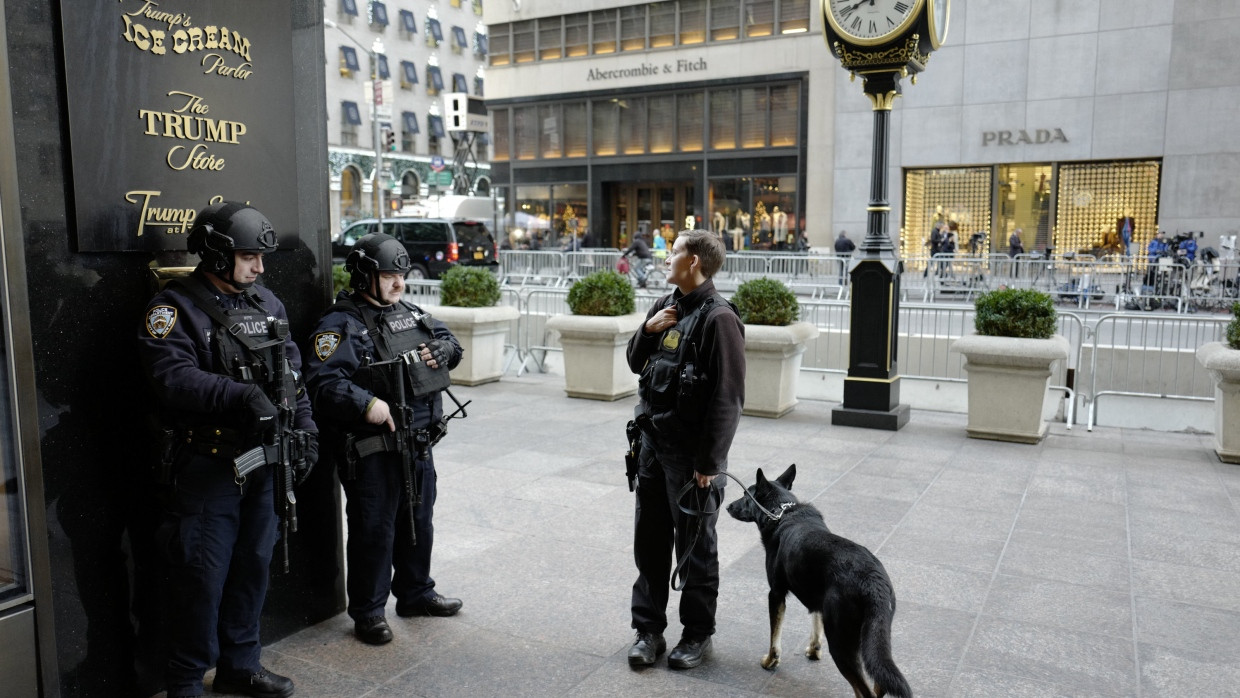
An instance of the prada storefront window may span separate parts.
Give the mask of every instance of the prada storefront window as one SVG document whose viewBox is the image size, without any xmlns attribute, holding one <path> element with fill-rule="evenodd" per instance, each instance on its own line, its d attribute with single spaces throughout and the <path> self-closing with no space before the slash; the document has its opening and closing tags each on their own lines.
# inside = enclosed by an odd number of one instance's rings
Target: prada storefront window
<svg viewBox="0 0 1240 698">
<path fill-rule="evenodd" d="M 709 194 L 710 219 L 703 222 L 704 227 L 722 235 L 728 250 L 771 250 L 794 249 L 802 225 L 797 217 L 798 203 L 797 178 L 792 175 L 780 177 L 752 177 L 711 179 Z"/>
<path fill-rule="evenodd" d="M 935 222 L 956 222 L 959 228 L 957 250 L 967 249 L 968 235 L 975 230 L 988 230 L 990 223 L 992 180 L 992 167 L 949 168 L 907 171 L 905 179 L 905 220 L 900 249 L 902 257 L 916 257 L 929 255 L 928 239 Z"/>
</svg>

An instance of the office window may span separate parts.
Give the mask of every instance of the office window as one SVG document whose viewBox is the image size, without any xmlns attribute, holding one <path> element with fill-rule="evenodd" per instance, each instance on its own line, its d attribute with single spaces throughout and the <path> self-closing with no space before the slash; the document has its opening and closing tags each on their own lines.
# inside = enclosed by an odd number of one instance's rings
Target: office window
<svg viewBox="0 0 1240 698">
<path fill-rule="evenodd" d="M 359 12 L 355 0 L 341 0 L 339 7 L 339 13 L 343 15 L 354 16 L 352 17 L 358 16 Z"/>
<path fill-rule="evenodd" d="M 380 79 L 386 79 L 390 78 L 390 71 L 387 56 L 383 54 L 377 54 L 377 61 L 378 75 Z"/>
<path fill-rule="evenodd" d="M 588 126 L 585 101 L 564 103 L 563 108 L 562 130 L 564 135 L 564 157 L 583 157 L 587 156 Z"/>
<path fill-rule="evenodd" d="M 509 160 L 509 125 L 510 113 L 508 109 L 499 109 L 490 111 L 494 141 L 494 147 L 493 160 L 499 162 L 505 162 Z"/>
<path fill-rule="evenodd" d="M 711 0 L 710 7 L 710 41 L 725 41 L 739 39 L 739 21 L 740 17 L 739 8 L 739 0 Z"/>
<path fill-rule="evenodd" d="M 414 85 L 418 84 L 418 79 L 415 64 L 409 61 L 401 61 L 401 72 L 402 78 L 401 83 L 401 87 L 405 89 L 411 89 Z"/>
<path fill-rule="evenodd" d="M 537 20 L 538 52 L 541 60 L 551 60 L 561 58 L 563 53 L 562 44 L 562 17 L 550 17 Z"/>
<path fill-rule="evenodd" d="M 416 134 L 420 133 L 420 130 L 416 114 L 417 113 L 406 111 L 402 113 L 402 119 L 404 131 L 408 133 Z"/>
<path fill-rule="evenodd" d="M 558 104 L 545 104 L 539 106 L 540 139 L 539 154 L 541 158 L 552 159 L 561 157 L 562 151 L 562 124 L 560 117 Z"/>
<path fill-rule="evenodd" d="M 578 57 L 588 55 L 589 51 L 589 12 L 564 16 L 564 56 L 569 57 Z"/>
<path fill-rule="evenodd" d="M 479 16 L 483 16 L 483 4 L 482 0 L 472 0 L 472 7 L 475 15 Z"/>
<path fill-rule="evenodd" d="M 399 12 L 400 26 L 401 30 L 406 33 L 411 35 L 417 33 L 415 14 L 408 10 L 400 10 Z"/>
<path fill-rule="evenodd" d="M 486 57 L 489 52 L 489 46 L 488 35 L 480 32 L 475 32 L 474 37 L 474 54 L 480 57 Z"/>
<path fill-rule="evenodd" d="M 591 22 L 593 33 L 593 54 L 608 54 L 616 52 L 617 30 L 617 13 L 615 9 L 591 12 Z"/>
<path fill-rule="evenodd" d="M 515 63 L 525 63 L 534 61 L 536 46 L 535 23 L 532 19 L 512 23 L 512 37 L 513 55 Z"/>
<path fill-rule="evenodd" d="M 477 75 L 474 79 L 474 96 L 480 97 L 484 97 L 484 78 Z"/>
<path fill-rule="evenodd" d="M 438 139 L 446 137 L 445 136 L 444 126 L 442 116 L 434 114 L 427 115 L 428 135 Z"/>
<path fill-rule="evenodd" d="M 468 43 L 464 29 L 459 26 L 452 26 L 452 33 L 453 37 L 452 48 L 453 52 L 458 54 L 462 53 L 464 49 L 468 47 Z"/>
<path fill-rule="evenodd" d="M 744 88 L 739 91 L 740 101 L 740 148 L 760 148 L 766 146 L 768 103 L 767 90 L 765 86 L 755 88 Z"/>
<path fill-rule="evenodd" d="M 528 106 L 513 108 L 513 133 L 515 149 L 514 157 L 518 160 L 532 160 L 537 157 L 541 131 L 537 106 Z"/>
<path fill-rule="evenodd" d="M 434 96 L 439 94 L 443 89 L 443 82 L 441 70 L 437 65 L 428 65 L 426 69 L 426 74 L 428 83 L 427 88 L 428 95 Z"/>
<path fill-rule="evenodd" d="M 641 5 L 620 8 L 620 51 L 646 50 L 646 5 Z"/>
<path fill-rule="evenodd" d="M 676 98 L 677 116 L 677 147 L 680 152 L 701 152 L 704 148 L 703 134 L 704 128 L 704 105 L 703 92 L 697 92 L 678 94 Z"/>
<path fill-rule="evenodd" d="M 416 152 L 416 147 L 415 137 L 420 131 L 415 112 L 402 112 L 403 132 L 402 130 L 401 149 L 405 152 Z"/>
<path fill-rule="evenodd" d="M 370 5 L 370 23 L 373 28 L 378 28 L 381 32 L 389 23 L 386 7 L 384 3 L 380 2 L 372 2 Z"/>
<path fill-rule="evenodd" d="M 468 93 L 468 84 L 464 75 L 460 73 L 453 73 L 453 91 L 460 93 Z"/>
<path fill-rule="evenodd" d="M 360 68 L 356 51 L 354 48 L 346 46 L 340 46 L 340 72 L 343 77 L 351 77 L 353 73 L 358 72 Z"/>
<path fill-rule="evenodd" d="M 426 22 L 427 29 L 426 34 L 427 45 L 431 47 L 438 47 L 443 39 L 442 27 L 438 19 L 432 18 L 428 18 Z"/>
<path fill-rule="evenodd" d="M 775 0 L 744 0 L 743 17 L 746 37 L 762 37 L 774 35 Z"/>
<path fill-rule="evenodd" d="M 488 34 L 490 47 L 489 64 L 493 66 L 506 65 L 511 61 L 510 53 L 511 41 L 510 34 L 511 26 L 507 24 L 502 24 L 489 27 Z"/>
<path fill-rule="evenodd" d="M 771 123 L 770 146 L 775 147 L 786 147 L 798 145 L 798 124 L 800 111 L 799 98 L 799 86 L 795 84 L 788 84 L 771 87 Z"/>
<path fill-rule="evenodd" d="M 592 126 L 594 155 L 599 156 L 617 155 L 618 151 L 619 100 L 613 99 L 595 100 L 592 105 Z"/>
<path fill-rule="evenodd" d="M 645 97 L 632 97 L 618 101 L 619 107 L 621 150 L 624 154 L 641 154 L 646 152 L 646 129 L 647 125 L 646 102 Z"/>
<path fill-rule="evenodd" d="M 810 22 L 810 0 L 780 0 L 779 31 L 783 34 L 800 33 L 808 31 Z"/>
<path fill-rule="evenodd" d="M 669 95 L 649 97 L 649 152 L 654 153 L 669 153 L 673 151 L 675 131 L 675 95 Z"/>
<path fill-rule="evenodd" d="M 706 39 L 707 18 L 706 11 L 706 0 L 680 0 L 679 4 L 680 18 L 679 41 L 680 45 L 687 45 L 703 43 Z"/>
<path fill-rule="evenodd" d="M 361 125 L 362 121 L 360 115 L 360 111 L 357 103 L 352 101 L 342 101 L 342 123 L 353 126 Z"/>
<path fill-rule="evenodd" d="M 736 110 L 736 91 L 728 89 L 710 91 L 710 137 L 709 141 L 711 149 L 733 149 L 737 147 Z"/>
<path fill-rule="evenodd" d="M 670 1 L 655 2 L 648 4 L 649 14 L 649 48 L 659 48 L 675 46 L 676 16 L 676 2 Z"/>
</svg>

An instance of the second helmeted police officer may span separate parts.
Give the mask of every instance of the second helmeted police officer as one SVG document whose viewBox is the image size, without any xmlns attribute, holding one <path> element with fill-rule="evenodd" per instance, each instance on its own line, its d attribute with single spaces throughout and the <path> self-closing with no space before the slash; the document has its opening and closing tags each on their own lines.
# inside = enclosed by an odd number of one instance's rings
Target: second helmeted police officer
<svg viewBox="0 0 1240 698">
<path fill-rule="evenodd" d="M 266 670 L 260 663 L 259 621 L 268 586 L 269 569 L 278 535 L 277 502 L 294 504 L 291 479 L 303 479 L 317 459 L 317 434 L 307 396 L 296 387 L 301 357 L 287 330 L 286 309 L 270 290 L 254 284 L 263 270 L 263 254 L 276 250 L 276 235 L 267 217 L 248 205 L 226 202 L 209 205 L 196 216 L 186 247 L 202 259 L 190 277 L 173 281 L 149 303 L 138 335 L 140 359 L 156 395 L 163 446 L 158 478 L 167 486 L 166 510 L 156 535 L 168 557 L 169 584 L 167 694 L 171 698 L 203 695 L 203 674 L 215 666 L 214 692 L 280 698 L 293 694 L 292 680 Z M 288 453 L 276 444 L 290 444 L 291 461 L 275 462 L 266 453 Z M 238 458 L 253 453 L 250 472 L 238 471 Z"/>
<path fill-rule="evenodd" d="M 401 299 L 411 262 L 402 242 L 378 232 L 359 239 L 345 261 L 352 292 L 342 292 L 320 322 L 312 337 L 313 351 L 307 362 L 307 382 L 317 418 L 324 428 L 325 448 L 335 455 L 347 500 L 347 608 L 361 642 L 383 645 L 393 637 L 383 611 L 390 595 L 395 595 L 397 615 L 453 616 L 462 606 L 461 600 L 440 596 L 430 575 L 436 479 L 431 447 L 443 433 L 442 391 L 451 383 L 447 372 L 461 361 L 462 349 L 450 331 L 415 305 Z"/>
</svg>

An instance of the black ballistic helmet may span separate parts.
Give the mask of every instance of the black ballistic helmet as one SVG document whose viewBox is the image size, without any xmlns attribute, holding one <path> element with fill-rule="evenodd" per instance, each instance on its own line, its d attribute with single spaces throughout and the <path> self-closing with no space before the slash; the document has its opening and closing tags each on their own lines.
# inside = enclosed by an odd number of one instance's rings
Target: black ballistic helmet
<svg viewBox="0 0 1240 698">
<path fill-rule="evenodd" d="M 187 250 L 200 256 L 205 270 L 230 280 L 234 266 L 234 252 L 247 251 L 264 253 L 274 251 L 277 247 L 276 233 L 268 220 L 262 213 L 248 205 L 234 202 L 220 202 L 206 207 L 197 215 L 187 241 Z"/>
<path fill-rule="evenodd" d="M 383 233 L 371 233 L 359 239 L 354 245 L 345 262 L 345 270 L 351 274 L 349 287 L 359 291 L 370 291 L 372 278 L 377 278 L 377 274 L 385 272 L 406 274 L 411 268 L 410 258 L 403 244 L 391 236 Z"/>
</svg>

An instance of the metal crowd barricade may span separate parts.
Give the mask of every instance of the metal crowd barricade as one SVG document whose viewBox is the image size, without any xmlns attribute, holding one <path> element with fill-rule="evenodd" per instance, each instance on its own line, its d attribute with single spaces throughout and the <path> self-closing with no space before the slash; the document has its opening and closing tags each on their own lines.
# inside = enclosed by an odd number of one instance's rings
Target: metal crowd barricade
<svg viewBox="0 0 1240 698">
<path fill-rule="evenodd" d="M 1208 401 L 1214 400 L 1214 383 L 1207 372 L 1196 360 L 1196 350 L 1204 343 L 1222 340 L 1227 321 L 1222 318 L 1190 317 L 1171 315 L 1108 314 L 1101 317 L 1095 326 L 1091 348 L 1089 406 L 1087 427 L 1091 432 L 1096 422 L 1100 398 L 1111 396 Z"/>
<path fill-rule="evenodd" d="M 567 275 L 570 280 L 581 278 L 593 272 L 601 270 L 615 270 L 617 262 L 622 254 L 620 250 L 613 248 L 597 248 L 588 250 L 574 251 L 565 253 Z"/>
<path fill-rule="evenodd" d="M 422 279 L 406 279 L 405 284 L 404 298 L 417 305 L 441 305 L 440 280 Z"/>
<path fill-rule="evenodd" d="M 500 272 L 500 283 L 520 286 L 533 285 L 564 285 L 567 275 L 567 266 L 564 253 L 559 251 L 505 250 L 499 250 Z"/>
<path fill-rule="evenodd" d="M 735 252 L 726 254 L 724 264 L 717 276 L 738 283 L 762 277 L 768 275 L 767 257 L 761 254 L 749 252 Z"/>
</svg>

